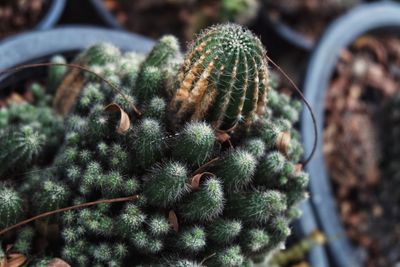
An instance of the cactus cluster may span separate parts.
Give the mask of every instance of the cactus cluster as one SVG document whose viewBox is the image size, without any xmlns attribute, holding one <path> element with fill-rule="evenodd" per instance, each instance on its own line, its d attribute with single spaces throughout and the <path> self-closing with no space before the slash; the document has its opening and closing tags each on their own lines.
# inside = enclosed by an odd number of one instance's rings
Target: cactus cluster
<svg viewBox="0 0 400 267">
<path fill-rule="evenodd" d="M 0 166 L 0 179 L 10 175 L 10 172 L 16 171 L 21 172 L 25 169 L 31 167 L 34 163 L 39 164 L 44 162 L 48 162 L 52 155 L 56 152 L 63 137 L 63 120 L 47 105 L 51 100 L 51 96 L 46 94 L 43 86 L 34 82 L 29 88 L 35 99 L 35 103 L 17 103 L 11 102 L 9 106 L 0 108 L 0 160 L 2 163 Z"/>
<path fill-rule="evenodd" d="M 169 36 L 163 37 L 146 57 L 130 52 L 124 54 L 110 44 L 95 45 L 77 57 L 83 59 L 89 68 L 106 77 L 120 88 L 120 93 L 90 74 L 84 74 L 83 87 L 65 121 L 62 146 L 47 171 L 30 173 L 24 183 L 12 192 L 7 188 L 0 192 L 0 198 L 6 197 L 13 206 L 13 219 L 8 219 L 3 227 L 16 221 L 22 198 L 27 198 L 30 207 L 36 213 L 48 211 L 67 206 L 96 200 L 138 195 L 138 199 L 127 203 L 101 204 L 90 208 L 73 210 L 51 217 L 48 221 L 58 223 L 61 230 L 62 247 L 54 253 L 73 266 L 251 266 L 253 262 L 262 260 L 281 245 L 290 233 L 289 223 L 297 214 L 295 204 L 306 197 L 307 175 L 298 163 L 302 153 L 299 134 L 293 127 L 298 118 L 301 106 L 299 102 L 277 92 L 268 74 L 265 52 L 260 42 L 251 32 L 235 24 L 216 26 L 204 31 L 190 47 L 183 59 L 176 38 Z M 129 115 L 130 126 L 126 131 L 120 132 L 120 113 L 107 112 L 104 107 L 112 102 Z M 29 235 L 21 233 L 17 240 L 24 251 L 28 251 Z M 9 216 L 6 204 L 0 201 L 0 218 Z"/>
</svg>

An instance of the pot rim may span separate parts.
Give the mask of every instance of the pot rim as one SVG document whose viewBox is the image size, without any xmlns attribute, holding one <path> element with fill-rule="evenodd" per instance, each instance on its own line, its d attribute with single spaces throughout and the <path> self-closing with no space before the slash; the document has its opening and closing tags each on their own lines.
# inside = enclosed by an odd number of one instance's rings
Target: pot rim
<svg viewBox="0 0 400 267">
<path fill-rule="evenodd" d="M 42 61 L 52 55 L 80 51 L 96 43 L 103 42 L 109 42 L 117 46 L 123 51 L 134 51 L 140 53 L 148 53 L 154 44 L 151 39 L 132 33 L 118 31 L 96 27 L 86 26 L 65 26 L 43 31 L 36 31 L 19 34 L 8 38 L 0 44 L 0 70 L 5 69 L 28 63 Z M 4 80 L 12 74 L 0 74 L 0 82 L 5 88 Z"/>
</svg>

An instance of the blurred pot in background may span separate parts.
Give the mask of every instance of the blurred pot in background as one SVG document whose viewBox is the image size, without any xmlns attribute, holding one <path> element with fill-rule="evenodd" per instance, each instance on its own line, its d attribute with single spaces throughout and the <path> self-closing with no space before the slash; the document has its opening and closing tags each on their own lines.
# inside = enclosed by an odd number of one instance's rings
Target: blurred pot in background
<svg viewBox="0 0 400 267">
<path fill-rule="evenodd" d="M 311 200 L 322 228 L 328 239 L 328 249 L 336 266 L 393 266 L 399 262 L 399 223 L 398 201 L 394 194 L 388 192 L 388 187 L 393 187 L 393 177 L 387 174 L 385 167 L 388 161 L 397 159 L 385 157 L 385 141 L 392 130 L 382 126 L 389 114 L 384 112 L 384 106 L 400 89 L 400 40 L 398 36 L 400 25 L 400 6 L 395 3 L 387 3 L 366 4 L 340 18 L 332 24 L 322 38 L 311 58 L 306 77 L 304 91 L 316 114 L 318 127 L 323 136 L 319 141 L 315 157 L 307 167 L 311 177 L 310 186 Z M 302 127 L 306 151 L 310 151 L 313 143 L 310 125 L 311 121 L 308 114 L 303 114 Z"/>
<path fill-rule="evenodd" d="M 360 4 L 361 0 L 295 0 L 297 1 L 289 0 L 262 0 L 263 4 L 262 15 L 265 21 L 270 24 L 278 34 L 292 44 L 306 50 L 311 50 L 316 42 L 324 31 L 326 27 L 333 19 Z"/>
<path fill-rule="evenodd" d="M 245 25 L 251 24 L 258 14 L 259 8 L 259 0 L 223 0 L 219 1 L 209 0 L 192 0 L 188 1 L 184 0 L 138 0 L 134 1 L 124 0 L 91 0 L 94 6 L 103 19 L 111 26 L 115 28 L 124 29 L 142 34 L 153 38 L 157 38 L 165 34 L 173 34 L 182 40 L 187 41 L 192 39 L 194 33 L 197 33 L 201 29 L 216 23 L 225 22 L 230 21 Z"/>
<path fill-rule="evenodd" d="M 42 30 L 50 28 L 55 25 L 60 17 L 65 5 L 65 0 L 34 0 L 30 1 L 18 0 L 5 0 L 0 2 L 0 39 L 23 31 L 34 29 L 37 30 Z"/>
</svg>

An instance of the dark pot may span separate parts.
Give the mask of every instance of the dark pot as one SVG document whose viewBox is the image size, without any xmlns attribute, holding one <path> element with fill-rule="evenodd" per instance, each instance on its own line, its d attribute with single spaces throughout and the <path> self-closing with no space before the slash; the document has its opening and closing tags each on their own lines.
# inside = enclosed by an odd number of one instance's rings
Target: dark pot
<svg viewBox="0 0 400 267">
<path fill-rule="evenodd" d="M 307 38 L 301 33 L 293 29 L 286 24 L 280 21 L 274 21 L 270 19 L 268 15 L 264 15 L 263 14 L 265 23 L 271 26 L 271 27 L 279 36 L 290 44 L 291 44 L 296 47 L 298 47 L 304 50 L 309 51 L 314 47 L 314 42 L 311 40 Z"/>
<path fill-rule="evenodd" d="M 46 12 L 43 17 L 34 28 L 36 30 L 43 30 L 48 29 L 54 26 L 58 21 L 61 16 L 62 12 L 63 12 L 66 1 L 64 0 L 51 0 L 48 8 Z"/>
<path fill-rule="evenodd" d="M 105 23 L 109 26 L 116 29 L 123 30 L 124 28 L 116 19 L 112 14 L 104 5 L 102 0 L 90 0 L 90 1 L 100 17 L 103 21 Z"/>
<path fill-rule="evenodd" d="M 54 27 L 59 20 L 63 12 L 66 2 L 66 0 L 49 0 L 49 3 L 42 12 L 42 17 L 37 23 L 31 30 L 46 30 L 51 28 Z M 7 36 L 3 39 L 11 38 L 9 37 L 14 35 L 10 35 L 11 36 Z M 24 30 L 29 31 L 29 28 Z"/>
<path fill-rule="evenodd" d="M 321 39 L 311 58 L 305 79 L 304 88 L 306 97 L 309 101 L 315 113 L 317 121 L 318 132 L 322 135 L 324 128 L 324 107 L 326 92 L 330 80 L 335 68 L 340 53 L 342 49 L 347 47 L 358 37 L 372 31 L 394 31 L 398 33 L 400 30 L 400 5 L 389 2 L 380 2 L 382 3 L 364 4 L 336 20 L 328 29 Z M 353 267 L 362 266 L 355 256 L 356 253 L 346 236 L 345 229 L 340 220 L 331 186 L 330 178 L 325 165 L 323 151 L 322 152 L 323 142 L 320 137 L 314 159 L 307 165 L 307 170 L 310 174 L 311 179 L 310 181 L 311 201 L 321 228 L 328 237 L 328 249 L 336 266 L 341 267 Z M 311 117 L 307 112 L 303 112 L 301 122 L 303 139 L 306 154 L 311 152 L 314 140 Z"/>
<path fill-rule="evenodd" d="M 316 221 L 314 213 L 310 204 L 308 200 L 302 203 L 301 203 L 299 207 L 302 211 L 302 216 L 298 220 L 294 222 L 294 234 L 300 239 L 304 238 L 305 236 L 309 236 L 314 230 L 318 229 L 318 225 Z M 308 261 L 311 267 L 328 267 L 329 265 L 327 256 L 325 250 L 323 246 L 314 246 L 310 251 L 308 255 Z"/>
<path fill-rule="evenodd" d="M 272 21 L 268 14 L 267 15 L 265 11 L 264 10 L 263 15 L 265 23 L 271 26 L 271 27 L 278 35 L 289 43 L 296 47 L 300 48 L 307 51 L 311 51 L 314 47 L 316 42 L 315 41 L 308 38 L 303 34 L 302 33 L 295 30 L 284 22 L 280 21 Z M 367 2 L 369 1 L 363 0 L 358 1 L 361 2 Z"/>
<path fill-rule="evenodd" d="M 62 27 L 45 31 L 25 33 L 9 38 L 0 45 L 0 69 L 9 68 L 28 63 L 48 61 L 51 56 L 56 54 L 73 55 L 95 43 L 102 42 L 111 42 L 124 51 L 134 51 L 142 53 L 147 53 L 151 48 L 154 42 L 149 39 L 132 33 L 128 33 L 92 27 Z M 31 74 L 39 69 L 30 69 L 18 72 L 14 74 L 0 75 L 0 89 L 6 87 L 16 81 L 33 75 Z"/>
</svg>

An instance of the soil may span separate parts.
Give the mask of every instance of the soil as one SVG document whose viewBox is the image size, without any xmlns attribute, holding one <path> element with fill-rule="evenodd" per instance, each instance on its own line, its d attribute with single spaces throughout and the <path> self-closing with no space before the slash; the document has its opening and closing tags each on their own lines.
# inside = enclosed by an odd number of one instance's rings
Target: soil
<svg viewBox="0 0 400 267">
<path fill-rule="evenodd" d="M 23 0 L 0 0 L 0 38 L 3 38 L 15 34 L 24 30 L 33 28 L 41 18 L 46 5 L 47 0 L 29 0 L 31 1 Z"/>
<path fill-rule="evenodd" d="M 323 32 L 327 25 L 334 19 L 349 9 L 358 4 L 361 0 L 295 0 L 297 1 L 289 0 L 281 0 L 277 1 L 273 0 L 263 0 L 265 3 L 265 10 L 268 17 L 274 22 L 283 23 L 287 25 L 295 31 L 300 33 L 307 39 L 311 40 L 312 42 L 316 41 Z"/>
<path fill-rule="evenodd" d="M 324 152 L 328 169 L 333 183 L 339 212 L 346 229 L 347 235 L 357 247 L 358 257 L 364 262 L 367 267 L 377 266 L 381 267 L 394 266 L 400 263 L 400 220 L 397 200 L 391 195 L 387 195 L 387 189 L 391 183 L 391 177 L 384 175 L 383 167 L 383 141 L 386 133 L 382 131 L 382 122 L 385 116 L 382 112 L 384 102 L 400 90 L 400 39 L 391 37 L 380 37 L 364 36 L 355 41 L 351 48 L 342 52 L 336 67 L 336 72 L 331 82 L 327 93 L 326 104 L 326 114 L 324 137 Z"/>
</svg>

